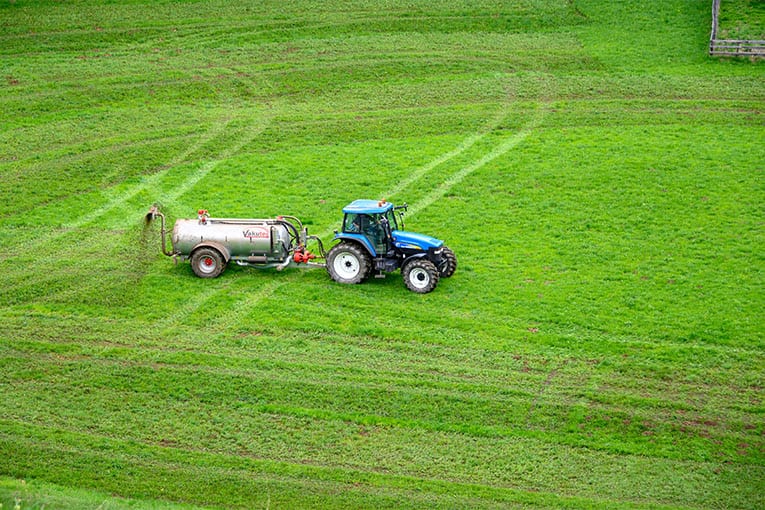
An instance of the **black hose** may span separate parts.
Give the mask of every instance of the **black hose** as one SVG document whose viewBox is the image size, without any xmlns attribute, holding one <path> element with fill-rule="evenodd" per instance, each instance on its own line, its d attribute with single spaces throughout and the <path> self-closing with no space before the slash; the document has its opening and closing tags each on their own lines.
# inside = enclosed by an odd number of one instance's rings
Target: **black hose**
<svg viewBox="0 0 765 510">
<path fill-rule="evenodd" d="M 312 239 L 317 241 L 319 247 L 319 251 L 321 255 L 321 258 L 325 258 L 326 260 L 326 251 L 325 251 L 323 243 L 319 237 L 311 235 L 312 236 L 307 236 L 307 239 Z"/>
<path fill-rule="evenodd" d="M 275 222 L 281 224 L 285 226 L 292 231 L 293 237 L 295 244 L 299 244 L 299 239 L 300 239 L 298 230 L 297 229 L 291 222 L 284 220 L 275 220 Z M 287 250 L 290 251 L 292 250 Z"/>
</svg>

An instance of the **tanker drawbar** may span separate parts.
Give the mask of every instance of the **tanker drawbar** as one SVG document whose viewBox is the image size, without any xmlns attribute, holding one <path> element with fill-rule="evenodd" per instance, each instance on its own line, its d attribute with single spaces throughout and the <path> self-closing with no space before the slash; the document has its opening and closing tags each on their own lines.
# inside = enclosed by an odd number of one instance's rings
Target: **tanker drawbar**
<svg viewBox="0 0 765 510">
<path fill-rule="evenodd" d="M 291 216 L 281 216 L 271 219 L 212 218 L 206 210 L 199 210 L 196 219 L 177 219 L 171 232 L 167 231 L 164 214 L 154 205 L 146 215 L 147 223 L 158 217 L 161 222 L 161 233 L 162 253 L 177 260 L 189 260 L 195 275 L 204 278 L 213 278 L 222 273 L 230 262 L 243 266 L 281 270 L 291 265 L 300 266 L 325 267 L 322 263 L 313 262 L 326 256 L 320 238 L 309 234 L 298 218 Z M 309 240 L 316 241 L 320 255 L 312 254 L 306 247 Z M 170 235 L 170 248 L 167 240 Z"/>
</svg>

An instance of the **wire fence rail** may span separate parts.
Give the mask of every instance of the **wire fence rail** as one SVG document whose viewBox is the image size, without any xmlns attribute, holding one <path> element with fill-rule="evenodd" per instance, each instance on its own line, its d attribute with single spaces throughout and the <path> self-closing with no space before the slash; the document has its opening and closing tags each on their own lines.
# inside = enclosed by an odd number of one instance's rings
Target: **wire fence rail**
<svg viewBox="0 0 765 510">
<path fill-rule="evenodd" d="M 713 0 L 712 11 L 712 29 L 710 37 L 709 54 L 713 56 L 759 57 L 760 58 L 765 58 L 765 40 L 718 39 L 719 18 L 720 0 Z"/>
</svg>

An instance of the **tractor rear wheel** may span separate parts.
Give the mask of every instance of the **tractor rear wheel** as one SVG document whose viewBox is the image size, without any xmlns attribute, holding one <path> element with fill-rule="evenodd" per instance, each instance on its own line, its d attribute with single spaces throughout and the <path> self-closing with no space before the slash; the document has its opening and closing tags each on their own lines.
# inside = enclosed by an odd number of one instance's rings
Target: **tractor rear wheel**
<svg viewBox="0 0 765 510">
<path fill-rule="evenodd" d="M 216 250 L 212 248 L 199 248 L 192 253 L 191 258 L 191 265 L 192 269 L 197 276 L 201 278 L 214 278 L 220 275 L 225 268 L 225 262 L 222 255 Z"/>
<path fill-rule="evenodd" d="M 437 285 L 439 280 L 439 273 L 435 265 L 427 259 L 415 259 L 405 264 L 402 270 L 402 275 L 405 283 L 408 289 L 414 292 L 423 294 L 433 291 Z"/>
<path fill-rule="evenodd" d="M 365 281 L 370 275 L 372 268 L 372 262 L 370 257 L 367 252 L 357 244 L 348 242 L 341 242 L 332 248 L 327 255 L 326 261 L 327 265 L 327 270 L 331 278 L 337 282 L 347 284 L 356 284 Z"/>
<path fill-rule="evenodd" d="M 453 251 L 449 248 L 444 245 L 442 255 L 446 262 L 446 263 L 441 265 L 439 273 L 439 277 L 447 278 L 452 276 L 456 270 L 457 266 L 457 261 L 456 256 Z"/>
</svg>

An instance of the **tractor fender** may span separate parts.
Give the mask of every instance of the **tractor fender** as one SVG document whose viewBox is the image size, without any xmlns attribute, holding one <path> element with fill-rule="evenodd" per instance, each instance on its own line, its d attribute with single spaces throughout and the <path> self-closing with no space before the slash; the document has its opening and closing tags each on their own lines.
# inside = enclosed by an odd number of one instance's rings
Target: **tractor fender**
<svg viewBox="0 0 765 510">
<path fill-rule="evenodd" d="M 427 252 L 422 252 L 418 253 L 415 253 L 411 255 L 406 256 L 403 260 L 401 264 L 401 267 L 405 266 L 404 265 L 410 261 L 418 259 L 424 259 L 429 260 Z"/>
<path fill-rule="evenodd" d="M 377 256 L 376 250 L 367 237 L 361 234 L 347 233 L 337 233 L 334 239 L 337 240 L 351 241 L 360 244 L 373 258 Z"/>
<path fill-rule="evenodd" d="M 202 242 L 194 246 L 194 247 L 186 258 L 191 258 L 191 257 L 195 251 L 201 248 L 210 248 L 214 249 L 219 252 L 224 259 L 224 263 L 229 263 L 231 256 L 229 249 L 224 245 L 218 242 L 211 241 L 209 242 Z"/>
</svg>

